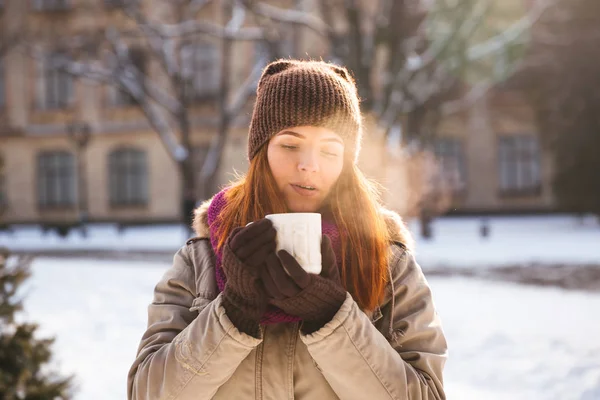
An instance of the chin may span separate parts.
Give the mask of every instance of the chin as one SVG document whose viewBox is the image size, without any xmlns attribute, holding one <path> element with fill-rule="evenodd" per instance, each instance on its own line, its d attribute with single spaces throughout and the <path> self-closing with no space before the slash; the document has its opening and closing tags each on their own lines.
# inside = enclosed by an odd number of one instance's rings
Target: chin
<svg viewBox="0 0 600 400">
<path fill-rule="evenodd" d="M 290 212 L 295 213 L 313 213 L 318 211 L 319 209 L 320 204 L 319 204 L 312 202 L 308 203 L 302 202 L 288 202 L 288 208 Z"/>
</svg>

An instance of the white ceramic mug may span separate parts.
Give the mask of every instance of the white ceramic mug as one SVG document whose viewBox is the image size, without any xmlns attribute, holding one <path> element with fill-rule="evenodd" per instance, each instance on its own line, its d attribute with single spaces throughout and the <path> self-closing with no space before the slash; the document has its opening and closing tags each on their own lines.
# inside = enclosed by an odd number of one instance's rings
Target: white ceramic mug
<svg viewBox="0 0 600 400">
<path fill-rule="evenodd" d="M 321 250 L 321 241 L 322 237 L 321 222 L 321 214 L 317 213 L 285 213 L 281 214 L 269 214 L 264 217 L 270 219 L 277 232 L 277 251 L 283 249 L 290 253 L 295 258 L 305 271 L 309 273 L 320 274 L 322 269 Z"/>
</svg>

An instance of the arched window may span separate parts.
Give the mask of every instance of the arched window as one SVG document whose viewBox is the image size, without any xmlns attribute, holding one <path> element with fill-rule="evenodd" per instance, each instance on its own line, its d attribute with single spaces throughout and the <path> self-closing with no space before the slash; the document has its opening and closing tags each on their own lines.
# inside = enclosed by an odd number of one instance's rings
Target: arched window
<svg viewBox="0 0 600 400">
<path fill-rule="evenodd" d="M 130 148 L 120 148 L 110 153 L 109 158 L 109 182 L 110 204 L 113 206 L 136 206 L 148 204 L 148 173 L 146 153 L 144 151 Z"/>
<path fill-rule="evenodd" d="M 73 155 L 65 151 L 41 152 L 37 157 L 38 195 L 38 204 L 40 208 L 71 207 L 75 205 L 76 197 L 75 158 Z"/>
</svg>

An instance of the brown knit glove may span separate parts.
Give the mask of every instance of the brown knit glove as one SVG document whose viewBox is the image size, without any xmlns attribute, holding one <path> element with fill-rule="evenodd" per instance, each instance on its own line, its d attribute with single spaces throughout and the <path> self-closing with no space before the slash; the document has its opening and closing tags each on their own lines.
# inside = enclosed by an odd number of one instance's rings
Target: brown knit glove
<svg viewBox="0 0 600 400">
<path fill-rule="evenodd" d="M 262 278 L 264 286 L 269 297 L 269 302 L 289 314 L 300 317 L 304 322 L 302 326 L 303 333 L 307 334 L 315 332 L 329 322 L 338 311 L 346 298 L 346 291 L 341 283 L 339 273 L 331 243 L 327 236 L 323 236 L 321 247 L 322 255 L 322 271 L 320 275 L 307 273 L 287 251 L 282 250 L 267 257 L 266 268 L 263 272 Z"/>
<path fill-rule="evenodd" d="M 276 246 L 276 232 L 270 220 L 263 219 L 247 226 L 234 229 L 230 235 L 224 247 L 222 263 L 227 280 L 223 293 L 223 305 L 230 320 L 240 331 L 255 337 L 260 336 L 259 322 L 266 309 L 268 302 L 265 290 L 260 280 L 260 270 L 265 268 L 265 262 L 268 255 L 274 253 Z"/>
</svg>

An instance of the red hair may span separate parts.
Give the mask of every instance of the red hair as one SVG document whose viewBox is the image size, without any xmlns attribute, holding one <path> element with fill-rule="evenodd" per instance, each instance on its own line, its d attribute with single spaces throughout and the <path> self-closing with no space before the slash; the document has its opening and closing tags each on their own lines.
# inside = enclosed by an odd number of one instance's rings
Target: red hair
<svg viewBox="0 0 600 400">
<path fill-rule="evenodd" d="M 351 160 L 345 160 L 343 171 L 332 189 L 326 205 L 340 231 L 342 255 L 340 274 L 343 284 L 363 310 L 373 310 L 380 302 L 383 296 L 387 279 L 389 235 L 385 221 L 379 211 L 380 205 L 379 194 L 374 183 L 367 179 Z M 241 177 L 230 186 L 226 194 L 227 202 L 219 216 L 220 226 L 218 247 L 221 248 L 234 228 L 262 218 L 268 214 L 289 212 L 277 186 L 269 166 L 267 156 L 268 145 L 264 144 L 257 153 L 250 164 L 247 174 Z"/>
</svg>

